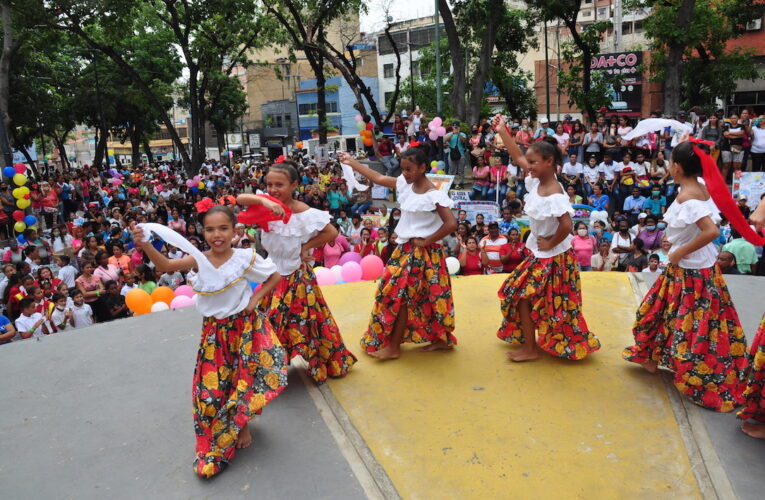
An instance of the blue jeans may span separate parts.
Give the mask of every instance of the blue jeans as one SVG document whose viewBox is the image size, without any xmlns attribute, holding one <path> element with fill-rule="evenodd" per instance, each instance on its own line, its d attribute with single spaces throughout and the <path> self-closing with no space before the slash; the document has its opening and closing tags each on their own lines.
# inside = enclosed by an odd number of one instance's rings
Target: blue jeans
<svg viewBox="0 0 765 500">
<path fill-rule="evenodd" d="M 350 215 L 357 214 L 360 216 L 372 205 L 372 201 L 368 201 L 358 204 L 353 204 L 350 209 Z"/>
<path fill-rule="evenodd" d="M 490 186 L 488 185 L 481 186 L 474 184 L 472 189 L 471 198 L 473 200 L 486 200 L 489 192 Z"/>
<path fill-rule="evenodd" d="M 492 200 L 496 200 L 496 185 L 492 184 L 489 188 L 487 195 L 484 199 Z M 500 201 L 504 199 L 506 195 L 508 188 L 507 184 L 504 183 L 500 183 L 499 188 L 499 199 Z"/>
<path fill-rule="evenodd" d="M 395 171 L 398 166 L 397 160 L 391 156 L 380 156 L 379 159 L 381 163 L 385 166 L 386 170 L 386 175 L 393 177 Z"/>
</svg>

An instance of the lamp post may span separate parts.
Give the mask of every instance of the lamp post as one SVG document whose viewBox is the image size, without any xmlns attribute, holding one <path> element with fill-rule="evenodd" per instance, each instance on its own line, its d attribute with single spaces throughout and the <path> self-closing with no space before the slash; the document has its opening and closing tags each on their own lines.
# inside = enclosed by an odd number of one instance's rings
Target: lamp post
<svg viewBox="0 0 765 500">
<path fill-rule="evenodd" d="M 440 29 L 439 8 L 439 4 L 438 0 L 435 0 L 435 10 L 434 14 L 435 30 L 436 58 L 436 76 L 437 110 L 437 115 L 442 116 L 442 74 L 440 48 Z"/>
</svg>

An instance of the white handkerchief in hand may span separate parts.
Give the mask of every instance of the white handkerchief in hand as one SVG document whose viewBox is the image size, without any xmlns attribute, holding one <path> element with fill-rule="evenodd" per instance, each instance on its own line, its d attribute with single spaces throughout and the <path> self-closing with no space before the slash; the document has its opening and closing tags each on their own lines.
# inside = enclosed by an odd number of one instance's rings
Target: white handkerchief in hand
<svg viewBox="0 0 765 500">
<path fill-rule="evenodd" d="M 343 174 L 342 175 L 348 186 L 352 190 L 363 191 L 367 190 L 369 186 L 360 183 L 356 178 L 355 173 L 351 166 L 345 164 L 341 164 Z"/>
</svg>

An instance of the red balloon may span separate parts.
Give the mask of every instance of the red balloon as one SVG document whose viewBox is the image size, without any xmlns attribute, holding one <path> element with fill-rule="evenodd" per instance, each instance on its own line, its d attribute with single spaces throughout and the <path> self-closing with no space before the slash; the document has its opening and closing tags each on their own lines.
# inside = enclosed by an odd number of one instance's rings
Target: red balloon
<svg viewBox="0 0 765 500">
<path fill-rule="evenodd" d="M 13 218 L 16 222 L 23 221 L 23 220 L 25 216 L 24 212 L 20 210 L 17 210 L 12 213 Z"/>
<path fill-rule="evenodd" d="M 25 194 L 23 198 L 29 200 L 30 198 L 30 194 Z"/>
<path fill-rule="evenodd" d="M 374 129 L 374 125 L 370 122 L 368 124 L 367 122 L 365 126 L 366 130 L 372 131 Z"/>
<path fill-rule="evenodd" d="M 23 163 L 19 162 L 14 165 L 14 167 L 13 167 L 16 173 L 24 174 L 26 171 L 26 165 Z"/>
</svg>

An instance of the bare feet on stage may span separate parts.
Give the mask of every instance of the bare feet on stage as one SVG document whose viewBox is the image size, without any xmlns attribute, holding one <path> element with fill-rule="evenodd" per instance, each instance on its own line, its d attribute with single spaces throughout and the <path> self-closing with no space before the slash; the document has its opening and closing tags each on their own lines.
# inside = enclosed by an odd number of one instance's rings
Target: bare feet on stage
<svg viewBox="0 0 765 500">
<path fill-rule="evenodd" d="M 641 363 L 641 366 L 647 371 L 652 374 L 653 374 L 657 373 L 658 369 L 658 363 L 655 361 L 651 360 L 644 363 Z"/>
<path fill-rule="evenodd" d="M 756 424 L 747 422 L 742 424 L 742 431 L 751 437 L 761 439 L 765 439 L 765 424 Z"/>
<path fill-rule="evenodd" d="M 366 353 L 370 356 L 380 360 L 385 360 L 398 359 L 400 356 L 400 348 L 396 347 L 392 344 L 390 344 L 384 348 L 377 351 Z"/>
<path fill-rule="evenodd" d="M 523 347 L 517 350 L 507 353 L 507 357 L 514 362 L 518 362 L 531 361 L 536 359 L 539 357 L 539 353 L 535 343 L 530 347 Z"/>
<path fill-rule="evenodd" d="M 250 446 L 252 442 L 252 438 L 250 433 L 248 424 L 244 424 L 246 425 L 240 430 L 236 443 L 236 449 L 242 449 Z"/>
<path fill-rule="evenodd" d="M 428 345 L 421 348 L 422 351 L 427 352 L 431 352 L 439 350 L 452 350 L 453 346 L 444 341 L 438 341 L 436 342 L 432 342 Z"/>
</svg>

